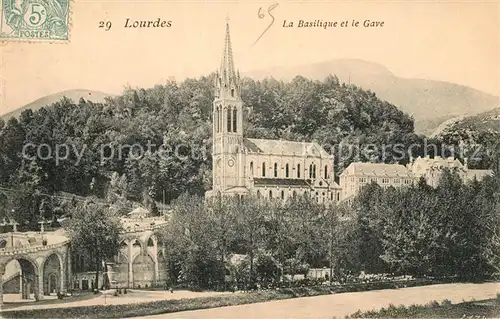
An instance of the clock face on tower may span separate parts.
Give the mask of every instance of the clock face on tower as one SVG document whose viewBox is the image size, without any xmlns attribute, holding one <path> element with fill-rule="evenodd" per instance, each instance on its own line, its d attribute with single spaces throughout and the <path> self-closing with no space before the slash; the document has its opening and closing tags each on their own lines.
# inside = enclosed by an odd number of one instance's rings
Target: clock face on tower
<svg viewBox="0 0 500 319">
<path fill-rule="evenodd" d="M 234 160 L 230 159 L 229 158 L 228 164 L 231 168 L 234 164 Z"/>
</svg>

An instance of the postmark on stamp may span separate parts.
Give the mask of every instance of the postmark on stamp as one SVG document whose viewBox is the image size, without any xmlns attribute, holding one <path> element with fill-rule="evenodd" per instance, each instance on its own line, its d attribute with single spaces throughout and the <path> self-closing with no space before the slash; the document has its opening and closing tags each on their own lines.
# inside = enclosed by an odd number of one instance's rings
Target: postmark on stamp
<svg viewBox="0 0 500 319">
<path fill-rule="evenodd" d="M 69 16 L 70 12 L 69 4 L 70 0 L 1 0 L 2 5 L 1 9 L 0 24 L 0 40 L 11 40 L 53 42 L 63 42 L 69 40 Z"/>
</svg>

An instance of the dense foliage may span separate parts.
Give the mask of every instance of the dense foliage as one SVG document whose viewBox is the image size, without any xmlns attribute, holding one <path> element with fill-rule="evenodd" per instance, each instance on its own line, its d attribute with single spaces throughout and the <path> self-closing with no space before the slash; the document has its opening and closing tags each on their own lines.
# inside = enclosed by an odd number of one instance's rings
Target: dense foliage
<svg viewBox="0 0 500 319">
<path fill-rule="evenodd" d="M 458 176 L 445 170 L 437 188 L 430 187 L 422 179 L 417 185 L 407 189 L 390 189 L 384 190 L 374 183 L 364 189 L 353 205 L 358 222 L 360 239 L 359 248 L 362 268 L 370 272 L 395 272 L 423 276 L 458 276 L 459 278 L 474 279 L 497 273 L 498 268 L 495 264 L 500 255 L 498 242 L 494 245 L 499 233 L 500 193 L 500 180 L 498 176 L 485 178 L 482 182 L 475 181 L 464 185 Z"/>
<path fill-rule="evenodd" d="M 196 287 L 222 288 L 227 275 L 231 281 L 268 285 L 278 281 L 285 275 L 307 274 L 309 266 L 327 266 L 331 264 L 336 276 L 340 274 L 340 270 L 350 265 L 352 257 L 342 252 L 355 250 L 351 243 L 354 227 L 351 219 L 342 219 L 347 212 L 347 208 L 342 206 L 324 206 L 307 197 L 294 198 L 284 203 L 278 200 L 265 200 L 252 197 L 241 199 L 224 197 L 206 201 L 198 197 L 184 194 L 173 202 L 173 212 L 168 226 L 157 234 L 165 245 L 172 284 L 186 283 Z M 239 260 L 233 256 L 243 256 Z"/>
<path fill-rule="evenodd" d="M 324 206 L 307 197 L 293 198 L 285 202 L 248 197 L 242 200 L 227 198 L 205 201 L 198 197 L 183 195 L 174 202 L 171 223 L 159 235 L 163 237 L 169 261 L 170 277 L 174 283 L 186 283 L 192 286 L 217 288 L 227 280 L 266 285 L 282 280 L 284 275 L 306 274 L 310 267 L 331 268 L 330 277 L 341 282 L 362 272 L 369 273 L 440 277 L 455 277 L 468 280 L 482 279 L 498 274 L 500 226 L 500 178 L 491 176 L 482 181 L 463 184 L 456 174 L 445 171 L 437 188 L 429 187 L 423 179 L 418 185 L 404 188 L 384 190 L 376 184 L 366 185 L 352 206 L 336 205 Z M 238 260 L 233 259 L 234 254 L 244 255 Z"/>
</svg>

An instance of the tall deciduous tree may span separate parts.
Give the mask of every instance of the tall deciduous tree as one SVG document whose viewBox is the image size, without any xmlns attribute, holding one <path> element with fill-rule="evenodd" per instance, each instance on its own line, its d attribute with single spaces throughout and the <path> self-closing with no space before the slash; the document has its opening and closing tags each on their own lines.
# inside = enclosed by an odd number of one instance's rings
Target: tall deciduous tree
<svg viewBox="0 0 500 319">
<path fill-rule="evenodd" d="M 242 250 L 242 252 L 248 255 L 250 282 L 253 283 L 255 279 L 255 259 L 257 251 L 265 245 L 264 240 L 265 226 L 264 222 L 267 211 L 266 202 L 252 196 L 248 196 L 238 203 L 236 211 L 236 231 L 235 235 L 237 241 L 236 246 Z"/>
<path fill-rule="evenodd" d="M 89 199 L 75 208 L 68 226 L 68 231 L 72 246 L 76 252 L 85 256 L 93 256 L 94 261 L 96 268 L 96 289 L 99 289 L 99 272 L 101 269 L 102 262 L 107 260 L 118 254 L 120 248 L 119 243 L 122 226 L 118 216 L 107 207 L 96 203 Z"/>
</svg>

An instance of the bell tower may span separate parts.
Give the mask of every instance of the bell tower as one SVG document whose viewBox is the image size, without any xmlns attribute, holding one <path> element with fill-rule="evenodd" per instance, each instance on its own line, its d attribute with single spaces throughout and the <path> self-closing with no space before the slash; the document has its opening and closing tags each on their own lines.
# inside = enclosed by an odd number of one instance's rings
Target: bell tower
<svg viewBox="0 0 500 319">
<path fill-rule="evenodd" d="M 229 26 L 229 22 L 227 20 L 226 27 L 224 49 L 219 70 L 216 72 L 215 85 L 215 98 L 213 104 L 213 190 L 224 192 L 225 190 L 233 187 L 244 186 L 244 170 L 245 160 L 243 152 L 243 116 L 241 94 L 241 87 L 239 71 L 235 71 L 231 42 Z"/>
</svg>

